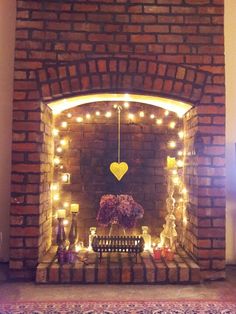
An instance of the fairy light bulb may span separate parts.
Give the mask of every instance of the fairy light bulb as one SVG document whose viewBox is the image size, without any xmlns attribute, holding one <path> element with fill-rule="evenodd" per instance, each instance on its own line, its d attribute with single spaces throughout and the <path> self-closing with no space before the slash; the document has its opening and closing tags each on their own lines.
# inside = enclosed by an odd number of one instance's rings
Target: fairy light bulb
<svg viewBox="0 0 236 314">
<path fill-rule="evenodd" d="M 59 135 L 59 130 L 55 128 L 52 130 L 52 135 L 56 137 L 57 136 Z"/>
<path fill-rule="evenodd" d="M 65 166 L 61 165 L 58 167 L 62 170 L 64 167 Z"/>
<path fill-rule="evenodd" d="M 183 219 L 183 225 L 186 226 L 188 222 L 188 220 L 186 216 L 184 216 Z"/>
<path fill-rule="evenodd" d="M 52 191 L 54 192 L 59 190 L 59 183 L 55 182 L 57 183 L 52 183 L 51 188 Z"/>
<path fill-rule="evenodd" d="M 100 111 L 96 111 L 95 114 L 96 116 L 100 116 Z"/>
<path fill-rule="evenodd" d="M 177 160 L 176 165 L 177 163 L 177 167 L 181 168 L 185 165 L 184 164 L 183 160 Z"/>
<path fill-rule="evenodd" d="M 54 157 L 53 161 L 55 166 L 59 165 L 60 163 L 60 159 L 57 155 L 56 157 Z"/>
<path fill-rule="evenodd" d="M 179 131 L 178 134 L 179 138 L 182 139 L 184 138 L 184 132 L 183 131 Z"/>
<path fill-rule="evenodd" d="M 123 106 L 124 106 L 124 108 L 128 109 L 130 105 L 129 104 L 128 102 L 125 102 Z"/>
<path fill-rule="evenodd" d="M 183 156 L 183 151 L 178 151 L 177 155 L 178 153 L 178 156 Z"/>
<path fill-rule="evenodd" d="M 175 177 L 174 177 L 172 181 L 173 181 L 173 184 L 178 185 L 180 181 L 179 177 L 177 176 Z"/>
<path fill-rule="evenodd" d="M 153 115 L 152 113 L 150 116 L 151 119 L 154 119 L 155 117 L 154 113 Z"/>
<path fill-rule="evenodd" d="M 183 188 L 181 192 L 183 194 L 187 194 L 187 189 L 185 188 Z"/>
<path fill-rule="evenodd" d="M 167 109 L 164 114 L 166 117 L 169 115 L 169 111 Z"/>
<path fill-rule="evenodd" d="M 57 153 L 62 153 L 63 150 L 61 146 L 58 146 L 56 149 Z"/>
<path fill-rule="evenodd" d="M 67 117 L 70 118 L 72 117 L 72 114 L 71 113 L 67 113 Z"/>
<path fill-rule="evenodd" d="M 60 200 L 60 196 L 59 193 L 57 193 L 53 195 L 53 201 L 59 201 Z"/>
<path fill-rule="evenodd" d="M 66 139 L 61 139 L 60 141 L 60 145 L 65 146 L 67 146 L 68 142 Z"/>
<path fill-rule="evenodd" d="M 142 119 L 145 115 L 146 114 L 142 111 L 141 112 L 140 110 L 139 115 Z"/>
<path fill-rule="evenodd" d="M 91 119 L 91 114 L 87 113 L 86 115 L 86 119 L 89 120 Z"/>
<path fill-rule="evenodd" d="M 69 222 L 68 219 L 64 219 L 63 221 L 63 225 L 66 226 L 70 223 Z"/>
<path fill-rule="evenodd" d="M 110 118 L 112 115 L 110 111 L 109 111 L 105 113 L 105 117 L 108 118 Z"/>
<path fill-rule="evenodd" d="M 78 117 L 77 116 L 76 121 L 79 123 L 83 122 L 83 117 Z"/>
<path fill-rule="evenodd" d="M 176 122 L 172 121 L 169 123 L 169 127 L 172 129 L 174 129 L 176 125 Z"/>
<path fill-rule="evenodd" d="M 157 125 L 161 125 L 163 122 L 163 120 L 161 119 L 157 119 L 156 122 Z"/>
<path fill-rule="evenodd" d="M 173 175 L 177 175 L 177 170 L 175 168 L 172 172 Z"/>
<path fill-rule="evenodd" d="M 64 208 L 69 208 L 69 202 L 64 202 L 63 205 Z"/>
<path fill-rule="evenodd" d="M 68 127 L 68 123 L 65 121 L 64 120 L 61 124 L 61 127 L 65 129 L 66 128 Z"/>
<path fill-rule="evenodd" d="M 169 143 L 169 147 L 173 149 L 174 148 L 176 148 L 176 142 L 174 141 L 170 141 Z"/>
<path fill-rule="evenodd" d="M 118 107 L 117 103 L 116 105 L 115 103 L 113 106 L 114 109 L 117 109 Z"/>
<path fill-rule="evenodd" d="M 133 113 L 129 113 L 128 116 L 128 117 L 130 120 L 134 120 L 134 116 L 135 117 Z"/>
</svg>

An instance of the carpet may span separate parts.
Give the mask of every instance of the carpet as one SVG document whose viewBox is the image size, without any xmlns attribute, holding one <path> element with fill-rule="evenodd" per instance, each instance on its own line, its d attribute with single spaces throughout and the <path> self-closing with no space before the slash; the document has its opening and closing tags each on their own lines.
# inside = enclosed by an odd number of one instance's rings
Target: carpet
<svg viewBox="0 0 236 314">
<path fill-rule="evenodd" d="M 3 314 L 205 314 L 236 314 L 236 302 L 200 301 L 159 301 L 155 302 L 141 301 L 130 302 L 132 301 L 117 302 L 111 301 L 97 302 L 87 301 L 76 302 L 70 301 L 72 302 L 21 302 L 0 304 L 0 313 Z"/>
</svg>

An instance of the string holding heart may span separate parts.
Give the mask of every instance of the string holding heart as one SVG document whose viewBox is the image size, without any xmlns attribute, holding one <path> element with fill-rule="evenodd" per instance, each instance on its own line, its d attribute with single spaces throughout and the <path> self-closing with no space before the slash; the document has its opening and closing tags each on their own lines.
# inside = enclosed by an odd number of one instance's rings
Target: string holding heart
<svg viewBox="0 0 236 314">
<path fill-rule="evenodd" d="M 110 170 L 112 174 L 116 177 L 119 182 L 125 174 L 128 170 L 128 164 L 125 162 L 121 162 L 120 159 L 120 153 L 121 149 L 120 145 L 121 131 L 121 106 L 119 106 L 117 107 L 118 117 L 118 157 L 118 161 L 116 162 L 112 162 L 110 165 Z"/>
</svg>

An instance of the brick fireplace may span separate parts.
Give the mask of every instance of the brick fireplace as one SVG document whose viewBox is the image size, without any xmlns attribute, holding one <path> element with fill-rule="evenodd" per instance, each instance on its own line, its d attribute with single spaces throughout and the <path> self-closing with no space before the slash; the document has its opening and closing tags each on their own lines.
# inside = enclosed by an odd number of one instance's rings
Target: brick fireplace
<svg viewBox="0 0 236 314">
<path fill-rule="evenodd" d="M 114 93 L 153 96 L 185 102 L 191 105 L 191 109 L 185 114 L 182 120 L 185 132 L 184 147 L 186 151 L 185 170 L 185 181 L 189 194 L 189 201 L 187 209 L 188 221 L 184 248 L 201 269 L 201 279 L 219 279 L 225 277 L 225 202 L 224 179 L 224 57 L 223 34 L 223 0 L 149 0 L 144 3 L 138 0 L 120 1 L 115 4 L 111 1 L 21 1 L 17 2 L 14 102 L 13 121 L 12 170 L 12 199 L 10 227 L 10 278 L 31 279 L 35 277 L 36 268 L 51 246 L 53 234 L 52 207 L 50 186 L 53 179 L 53 169 L 52 165 L 53 147 L 52 131 L 56 121 L 49 106 L 51 102 L 77 96 Z M 160 202 L 163 202 L 164 194 L 160 193 Z M 142 134 L 139 129 L 135 134 Z"/>
</svg>

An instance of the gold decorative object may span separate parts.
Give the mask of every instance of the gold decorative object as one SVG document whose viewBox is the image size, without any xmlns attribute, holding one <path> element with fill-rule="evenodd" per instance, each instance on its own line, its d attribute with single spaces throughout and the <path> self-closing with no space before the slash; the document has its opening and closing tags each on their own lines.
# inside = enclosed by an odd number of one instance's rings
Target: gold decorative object
<svg viewBox="0 0 236 314">
<path fill-rule="evenodd" d="M 110 170 L 117 179 L 118 180 L 120 181 L 125 174 L 128 170 L 128 164 L 126 162 L 116 163 L 118 162 L 114 162 L 110 164 Z"/>
<path fill-rule="evenodd" d="M 110 164 L 110 170 L 112 173 L 117 179 L 119 181 L 121 180 L 128 170 L 128 164 L 120 161 L 120 144 L 121 126 L 121 106 L 117 106 L 118 118 L 118 162 L 114 162 Z"/>
<path fill-rule="evenodd" d="M 167 210 L 168 214 L 165 218 L 166 223 L 163 226 L 163 230 L 160 235 L 160 245 L 163 247 L 167 247 L 173 250 L 174 251 L 176 247 L 177 237 L 176 225 L 175 223 L 176 219 L 174 214 L 175 208 L 175 199 L 173 195 L 174 195 L 175 187 L 175 181 L 174 179 L 176 175 L 175 171 L 173 171 L 173 168 L 167 168 L 167 190 L 168 196 L 166 200 Z"/>
</svg>

